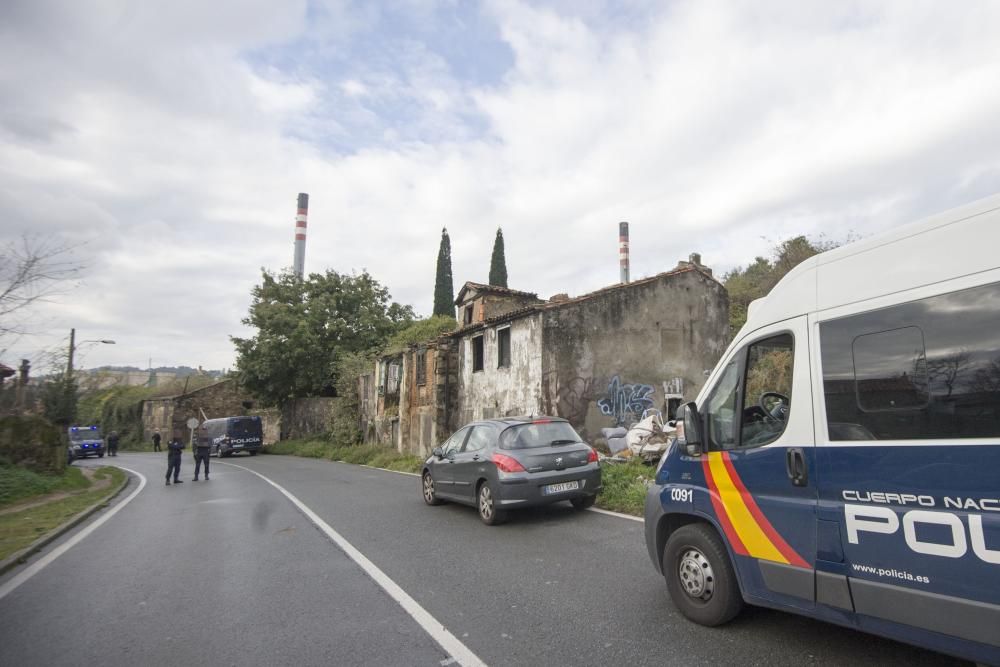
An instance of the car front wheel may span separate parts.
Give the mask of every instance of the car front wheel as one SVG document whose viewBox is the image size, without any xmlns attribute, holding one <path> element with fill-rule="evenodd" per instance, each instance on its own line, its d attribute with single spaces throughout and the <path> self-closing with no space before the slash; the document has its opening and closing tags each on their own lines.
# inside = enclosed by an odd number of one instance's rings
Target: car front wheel
<svg viewBox="0 0 1000 667">
<path fill-rule="evenodd" d="M 499 501 L 490 484 L 488 481 L 483 481 L 480 486 L 477 492 L 477 507 L 481 520 L 488 525 L 497 525 L 505 522 L 507 517 L 505 511 L 499 510 L 497 506 Z"/>
<path fill-rule="evenodd" d="M 664 549 L 662 564 L 667 587 L 674 604 L 690 620 L 706 626 L 715 626 L 723 624 L 735 617 L 742 609 L 743 601 L 733 567 L 725 547 L 714 530 L 705 524 L 689 524 L 677 529 L 668 539 Z"/>
<path fill-rule="evenodd" d="M 429 471 L 425 471 L 422 477 L 422 493 L 425 504 L 434 506 L 442 504 L 442 502 L 436 495 L 435 487 L 433 477 Z"/>
</svg>

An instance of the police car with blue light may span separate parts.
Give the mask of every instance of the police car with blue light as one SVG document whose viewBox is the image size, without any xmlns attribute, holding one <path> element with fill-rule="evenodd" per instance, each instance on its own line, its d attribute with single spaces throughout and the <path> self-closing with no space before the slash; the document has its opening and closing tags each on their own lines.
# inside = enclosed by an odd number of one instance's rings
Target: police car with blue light
<svg viewBox="0 0 1000 667">
<path fill-rule="evenodd" d="M 69 442 L 67 456 L 68 463 L 72 463 L 75 459 L 93 456 L 103 458 L 105 451 L 105 443 L 99 427 L 95 424 L 85 426 L 70 426 L 67 431 Z"/>
</svg>

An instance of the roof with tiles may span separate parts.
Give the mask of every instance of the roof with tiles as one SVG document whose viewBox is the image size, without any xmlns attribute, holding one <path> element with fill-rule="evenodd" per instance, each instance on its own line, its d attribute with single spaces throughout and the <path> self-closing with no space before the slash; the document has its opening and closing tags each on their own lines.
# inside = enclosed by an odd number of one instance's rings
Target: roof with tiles
<svg viewBox="0 0 1000 667">
<path fill-rule="evenodd" d="M 498 286 L 483 284 L 467 281 L 460 290 L 456 298 L 455 303 L 457 305 L 462 304 L 465 293 L 471 290 L 482 292 L 520 297 L 538 299 L 537 294 Z"/>
</svg>

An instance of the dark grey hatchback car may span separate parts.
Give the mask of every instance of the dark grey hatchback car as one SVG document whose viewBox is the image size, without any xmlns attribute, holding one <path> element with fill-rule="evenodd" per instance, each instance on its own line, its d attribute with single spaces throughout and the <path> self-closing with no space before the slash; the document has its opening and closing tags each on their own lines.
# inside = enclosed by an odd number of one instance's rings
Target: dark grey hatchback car
<svg viewBox="0 0 1000 667">
<path fill-rule="evenodd" d="M 596 451 L 586 444 L 565 419 L 547 417 L 510 417 L 471 423 L 460 429 L 434 451 L 424 464 L 422 472 L 423 501 L 432 506 L 447 500 L 475 506 L 483 522 L 492 525 L 505 522 L 508 510 L 568 501 L 577 509 L 590 508 L 601 488 L 601 472 Z"/>
</svg>

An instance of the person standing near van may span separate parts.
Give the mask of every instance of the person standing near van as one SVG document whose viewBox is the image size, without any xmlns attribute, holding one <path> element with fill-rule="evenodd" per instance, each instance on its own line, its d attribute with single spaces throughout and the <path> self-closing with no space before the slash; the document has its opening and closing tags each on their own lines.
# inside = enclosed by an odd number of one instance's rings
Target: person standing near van
<svg viewBox="0 0 1000 667">
<path fill-rule="evenodd" d="M 153 446 L 154 448 L 154 452 L 161 452 L 161 435 L 159 431 L 160 430 L 156 430 L 152 437 Z"/>
<path fill-rule="evenodd" d="M 198 437 L 195 449 L 195 471 L 193 481 L 198 481 L 199 477 L 199 472 L 203 462 L 205 473 L 204 477 L 207 482 L 209 478 L 210 439 Z"/>
<path fill-rule="evenodd" d="M 181 459 L 181 455 L 184 445 L 179 433 L 175 432 L 172 439 L 167 445 L 168 461 L 168 465 L 166 477 L 166 486 L 171 483 L 171 475 L 173 475 L 173 483 L 183 483 L 179 478 Z"/>
<path fill-rule="evenodd" d="M 119 437 L 116 431 L 112 431 L 109 435 L 107 439 L 108 449 L 109 456 L 117 456 L 117 453 L 119 441 Z"/>
</svg>

